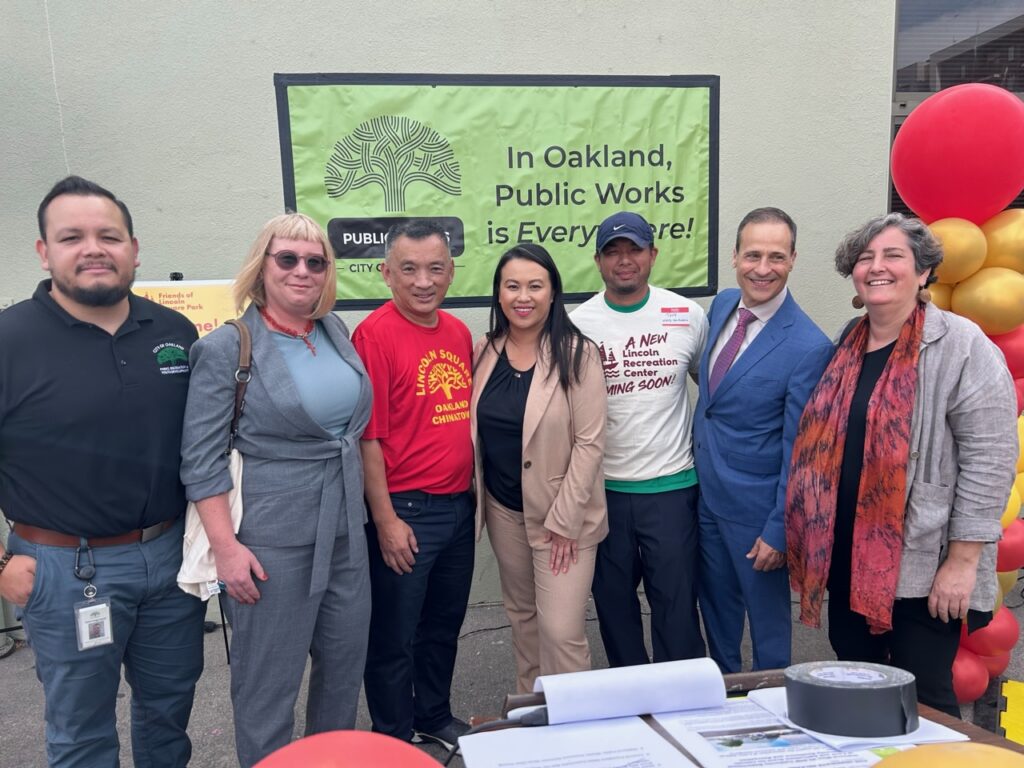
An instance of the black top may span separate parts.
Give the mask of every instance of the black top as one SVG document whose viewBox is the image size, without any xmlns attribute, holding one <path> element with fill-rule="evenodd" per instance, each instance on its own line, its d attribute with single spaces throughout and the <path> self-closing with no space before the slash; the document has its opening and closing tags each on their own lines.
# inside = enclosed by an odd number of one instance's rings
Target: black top
<svg viewBox="0 0 1024 768">
<path fill-rule="evenodd" d="M 886 346 L 865 354 L 862 366 L 850 407 L 839 481 L 832 558 L 828 583 L 829 590 L 849 594 L 852 563 L 853 530 L 862 472 L 866 432 L 866 422 L 870 398 L 895 346 L 895 341 Z"/>
<path fill-rule="evenodd" d="M 478 402 L 478 433 L 481 445 L 485 486 L 494 498 L 503 505 L 515 511 L 523 512 L 521 473 L 523 423 L 527 398 L 532 380 L 534 368 L 521 372 L 512 367 L 503 349 Z"/>
<path fill-rule="evenodd" d="M 91 537 L 116 535 L 179 517 L 187 505 L 179 476 L 181 432 L 189 378 L 188 354 L 197 334 L 194 325 L 181 314 L 131 294 L 129 317 L 113 336 L 97 326 L 74 319 L 50 297 L 50 280 L 42 281 L 32 298 L 0 313 L 0 505 L 8 519 L 74 535 Z"/>
<path fill-rule="evenodd" d="M 895 346 L 895 341 L 886 346 L 865 354 L 862 367 L 850 408 L 839 483 L 831 563 L 827 586 L 830 593 L 830 600 L 842 600 L 848 609 L 852 570 L 853 530 L 862 471 L 869 400 Z M 968 631 L 972 632 L 987 625 L 992 619 L 992 612 L 969 609 L 967 617 Z"/>
</svg>

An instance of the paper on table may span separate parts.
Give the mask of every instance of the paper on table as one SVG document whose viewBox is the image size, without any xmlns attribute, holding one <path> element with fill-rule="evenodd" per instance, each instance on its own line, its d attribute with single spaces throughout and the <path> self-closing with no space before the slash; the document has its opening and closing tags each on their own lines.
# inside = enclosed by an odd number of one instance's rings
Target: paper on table
<svg viewBox="0 0 1024 768">
<path fill-rule="evenodd" d="M 584 722 L 544 727 L 516 728 L 464 736 L 459 741 L 465 765 L 469 768 L 577 768 L 694 768 L 694 764 L 637 716 L 596 722 Z"/>
<path fill-rule="evenodd" d="M 747 699 L 730 699 L 725 706 L 711 709 L 659 714 L 655 719 L 705 768 L 744 768 L 770 766 L 777 768 L 804 768 L 808 766 L 836 768 L 867 768 L 881 759 L 867 751 L 839 751 L 816 740 L 812 736 L 784 723 L 780 718 Z"/>
<path fill-rule="evenodd" d="M 919 717 L 919 727 L 911 733 L 901 736 L 867 738 L 836 735 L 822 733 L 796 725 L 788 719 L 786 692 L 784 687 L 753 690 L 747 695 L 750 699 L 768 711 L 779 716 L 786 723 L 794 726 L 826 744 L 840 750 L 863 749 L 878 746 L 891 746 L 942 742 L 967 741 L 970 737 L 923 717 Z"/>
<path fill-rule="evenodd" d="M 543 676 L 536 678 L 534 691 L 544 691 L 548 714 L 548 722 L 552 724 L 722 706 L 726 699 L 724 681 L 717 665 L 708 658 L 697 659 Z"/>
</svg>

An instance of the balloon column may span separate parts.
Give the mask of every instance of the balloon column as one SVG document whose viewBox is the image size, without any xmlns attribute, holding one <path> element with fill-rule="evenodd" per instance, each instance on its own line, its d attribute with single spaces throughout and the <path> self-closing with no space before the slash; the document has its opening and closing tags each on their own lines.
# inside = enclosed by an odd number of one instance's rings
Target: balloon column
<svg viewBox="0 0 1024 768">
<path fill-rule="evenodd" d="M 1005 89 L 985 84 L 967 84 L 946 89 L 925 100 L 908 116 L 894 142 L 891 160 L 892 180 L 905 203 L 926 222 L 943 245 L 944 257 L 931 291 L 935 305 L 973 320 L 1003 352 L 1017 390 L 1018 413 L 1024 409 L 1024 209 L 1002 210 L 1024 190 L 1024 102 Z M 1019 568 L 1024 567 L 1024 520 L 1019 519 L 1024 492 L 1024 449 L 1017 463 L 1017 480 L 1002 518 L 1003 539 L 998 546 L 997 576 L 1000 583 L 994 619 L 988 627 L 963 635 L 953 671 L 957 699 L 963 704 L 983 695 L 989 680 L 1005 671 L 1020 631 L 1015 617 L 1001 601 L 1016 582 Z M 1024 448 L 1024 417 L 1018 417 L 1018 434 Z"/>
</svg>

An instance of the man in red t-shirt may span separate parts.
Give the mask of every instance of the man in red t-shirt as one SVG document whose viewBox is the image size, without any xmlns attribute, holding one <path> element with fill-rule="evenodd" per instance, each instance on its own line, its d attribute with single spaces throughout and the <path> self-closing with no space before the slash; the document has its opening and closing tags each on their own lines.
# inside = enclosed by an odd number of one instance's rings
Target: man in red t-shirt
<svg viewBox="0 0 1024 768">
<path fill-rule="evenodd" d="M 374 730 L 408 741 L 432 740 L 450 747 L 469 727 L 451 714 L 449 696 L 459 633 L 468 603 L 474 556 L 474 508 L 470 491 L 473 461 L 469 416 L 472 358 L 471 334 L 462 321 L 439 309 L 455 274 L 446 231 L 429 220 L 411 220 L 394 225 L 387 235 L 382 273 L 393 298 L 366 318 L 353 333 L 353 342 L 369 373 L 374 393 L 372 416 L 362 438 L 366 498 L 373 518 L 367 527 L 373 604 L 364 685 Z"/>
</svg>

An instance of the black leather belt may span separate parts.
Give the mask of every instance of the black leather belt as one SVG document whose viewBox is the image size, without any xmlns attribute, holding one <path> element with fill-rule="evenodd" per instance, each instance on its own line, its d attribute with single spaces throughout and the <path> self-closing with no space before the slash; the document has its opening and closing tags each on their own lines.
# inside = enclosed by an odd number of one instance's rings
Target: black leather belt
<svg viewBox="0 0 1024 768">
<path fill-rule="evenodd" d="M 390 496 L 417 501 L 427 501 L 431 499 L 454 500 L 469 494 L 469 490 L 461 492 L 444 494 L 433 494 L 417 490 L 409 490 L 391 493 Z"/>
</svg>

